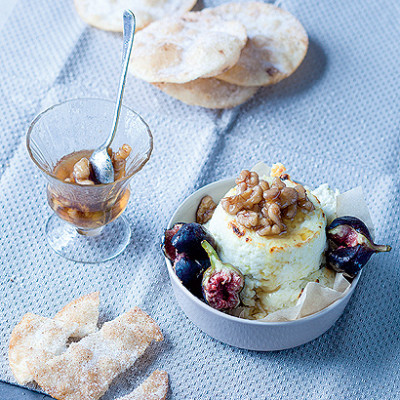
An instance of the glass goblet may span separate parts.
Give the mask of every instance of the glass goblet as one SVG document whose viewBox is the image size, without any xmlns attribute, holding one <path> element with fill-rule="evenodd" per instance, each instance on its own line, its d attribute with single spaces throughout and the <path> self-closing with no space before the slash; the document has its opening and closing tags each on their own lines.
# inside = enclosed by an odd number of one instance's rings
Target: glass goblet
<svg viewBox="0 0 400 400">
<path fill-rule="evenodd" d="M 39 114 L 31 124 L 27 134 L 27 148 L 31 158 L 47 180 L 47 196 L 49 204 L 55 213 L 48 220 L 46 226 L 46 237 L 51 247 L 59 254 L 68 259 L 79 262 L 94 263 L 106 261 L 120 254 L 130 242 L 131 231 L 128 221 L 121 215 L 127 206 L 130 195 L 129 185 L 131 180 L 143 167 L 149 159 L 153 148 L 153 140 L 149 127 L 139 115 L 125 106 L 122 107 L 117 131 L 111 147 L 115 151 L 124 144 L 131 146 L 132 150 L 126 161 L 125 176 L 110 184 L 81 185 L 63 180 L 54 173 L 61 160 L 85 151 L 87 156 L 105 140 L 111 128 L 114 106 L 112 101 L 97 99 L 75 99 L 55 105 Z"/>
</svg>

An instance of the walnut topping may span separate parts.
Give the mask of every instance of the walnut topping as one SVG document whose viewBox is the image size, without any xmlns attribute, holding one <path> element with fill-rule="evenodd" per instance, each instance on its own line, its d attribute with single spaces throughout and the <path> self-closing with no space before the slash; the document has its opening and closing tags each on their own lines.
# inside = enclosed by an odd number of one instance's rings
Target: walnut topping
<svg viewBox="0 0 400 400">
<path fill-rule="evenodd" d="M 93 179 L 92 172 L 89 159 L 91 152 L 85 151 L 76 153 L 89 153 L 86 157 L 82 157 L 72 164 L 71 164 L 74 157 L 71 156 L 70 160 L 64 160 L 63 167 L 65 171 L 69 170 L 67 176 L 63 178 L 65 182 L 74 183 L 81 185 L 94 185 L 95 183 Z M 114 182 L 124 177 L 126 173 L 126 163 L 132 149 L 128 144 L 124 144 L 117 152 L 113 152 L 111 148 L 108 148 L 108 153 L 111 159 L 114 170 Z"/>
<path fill-rule="evenodd" d="M 89 181 L 90 173 L 90 167 L 89 160 L 85 157 L 84 157 L 74 165 L 72 173 L 76 183 L 86 185 L 84 184 L 88 184 L 87 181 Z M 94 184 L 93 181 L 92 184 Z"/>
<path fill-rule="evenodd" d="M 286 232 L 287 228 L 283 221 L 284 219 L 291 220 L 295 217 L 299 208 L 303 212 L 309 212 L 314 210 L 314 205 L 308 198 L 305 189 L 301 184 L 294 187 L 288 187 L 285 183 L 279 176 L 284 171 L 284 167 L 279 163 L 275 169 L 275 175 L 271 185 L 264 180 L 260 180 L 257 173 L 244 170 L 236 180 L 237 188 L 235 195 L 226 197 L 221 200 L 221 205 L 223 209 L 231 215 L 235 215 L 238 223 L 245 228 L 255 230 L 260 236 L 268 236 L 277 235 Z"/>
<path fill-rule="evenodd" d="M 129 156 L 131 152 L 131 148 L 128 144 L 124 144 L 117 152 L 113 152 L 111 157 L 113 166 L 114 168 L 114 181 L 116 181 L 120 179 L 125 176 L 126 160 Z"/>
<path fill-rule="evenodd" d="M 196 222 L 202 224 L 204 224 L 210 220 L 212 216 L 217 205 L 213 200 L 211 196 L 208 195 L 202 198 L 196 213 Z"/>
</svg>

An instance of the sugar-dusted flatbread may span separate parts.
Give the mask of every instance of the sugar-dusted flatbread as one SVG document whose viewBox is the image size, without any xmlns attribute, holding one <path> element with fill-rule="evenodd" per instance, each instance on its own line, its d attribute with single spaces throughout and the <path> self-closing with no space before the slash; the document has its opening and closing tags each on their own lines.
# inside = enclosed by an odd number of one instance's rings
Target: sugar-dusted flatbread
<svg viewBox="0 0 400 400">
<path fill-rule="evenodd" d="M 15 378 L 21 385 L 25 385 L 33 380 L 32 368 L 38 359 L 45 362 L 53 357 L 63 353 L 66 349 L 66 345 L 69 337 L 77 330 L 79 324 L 68 322 L 58 321 L 30 313 L 26 313 L 23 317 L 19 324 L 15 326 L 12 332 L 9 345 L 9 364 Z"/>
<path fill-rule="evenodd" d="M 234 107 L 243 103 L 255 94 L 259 87 L 245 87 L 227 83 L 217 79 L 211 78 L 201 78 L 190 82 L 182 84 L 160 83 L 155 83 L 154 85 L 169 95 L 191 105 L 195 105 L 208 108 L 224 109 Z"/>
<path fill-rule="evenodd" d="M 141 356 L 153 340 L 162 341 L 163 337 L 159 327 L 153 319 L 137 307 L 106 323 L 100 330 L 70 345 L 66 352 L 43 363 L 39 361 L 33 370 L 34 379 L 45 391 L 58 400 L 97 400 L 105 393 L 113 379 L 133 365 L 136 360 Z"/>
<path fill-rule="evenodd" d="M 138 30 L 143 28 L 152 22 L 168 15 L 177 14 L 181 14 L 190 10 L 194 7 L 196 0 L 74 0 L 76 9 L 81 18 L 87 23 L 97 28 L 104 30 L 118 32 L 123 32 L 123 26 L 122 17 L 124 9 L 129 9 L 134 12 L 136 19 L 136 29 Z"/>
<path fill-rule="evenodd" d="M 201 12 L 190 12 L 180 16 L 173 16 L 154 22 L 136 34 L 129 70 L 137 77 L 151 83 L 156 82 L 183 83 L 202 77 L 209 77 L 222 73 L 235 65 L 239 58 L 242 49 L 246 43 L 247 37 L 245 29 L 241 23 L 236 21 L 226 21 L 216 15 L 207 15 Z"/>
<path fill-rule="evenodd" d="M 137 388 L 129 394 L 123 397 L 116 399 L 119 400 L 165 400 L 168 392 L 168 374 L 164 371 L 156 370 Z"/>
<path fill-rule="evenodd" d="M 77 323 L 78 326 L 75 332 L 70 336 L 76 338 L 82 338 L 97 331 L 97 326 L 99 315 L 99 292 L 94 292 L 74 300 L 67 305 L 55 315 L 54 319 L 64 321 Z"/>
<path fill-rule="evenodd" d="M 68 339 L 72 337 L 77 338 L 81 338 L 97 330 L 97 324 L 99 313 L 99 292 L 95 292 L 81 297 L 69 303 L 60 311 L 56 315 L 53 319 L 47 318 L 30 313 L 25 314 L 20 322 L 14 329 L 10 338 L 9 351 L 9 360 L 10 366 L 15 377 L 20 384 L 25 384 L 33 380 L 33 376 L 31 371 L 31 367 L 39 358 L 44 362 L 53 357 L 62 354 L 66 349 Z"/>
<path fill-rule="evenodd" d="M 242 51 L 239 62 L 232 68 L 216 77 L 227 82 L 243 86 L 263 86 L 276 83 L 292 74 L 300 64 L 305 56 L 308 46 L 308 36 L 300 22 L 290 13 L 271 4 L 259 2 L 245 2 L 241 3 L 227 3 L 217 7 L 206 9 L 201 12 L 207 15 L 215 15 L 227 20 L 239 20 L 245 26 L 249 40 Z"/>
</svg>

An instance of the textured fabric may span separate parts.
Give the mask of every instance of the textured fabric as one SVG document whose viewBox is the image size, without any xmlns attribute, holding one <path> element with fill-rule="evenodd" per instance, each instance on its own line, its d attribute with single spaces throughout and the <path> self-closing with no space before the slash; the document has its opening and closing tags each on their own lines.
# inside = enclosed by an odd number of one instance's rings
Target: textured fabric
<svg viewBox="0 0 400 400">
<path fill-rule="evenodd" d="M 247 104 L 233 110 L 216 111 L 187 106 L 132 77 L 128 77 L 124 103 L 139 112 L 151 127 L 154 137 L 154 152 L 150 161 L 134 180 L 131 201 L 125 214 L 131 222 L 132 240 L 125 252 L 115 260 L 97 265 L 86 265 L 68 261 L 58 256 L 48 247 L 44 235 L 44 225 L 51 212 L 45 197 L 45 181 L 29 159 L 25 146 L 25 136 L 29 123 L 39 111 L 62 100 L 78 97 L 98 97 L 114 99 L 120 66 L 121 36 L 87 27 L 77 16 L 70 1 L 20 0 L 0 34 L 0 365 L 0 379 L 14 383 L 7 361 L 8 338 L 13 327 L 28 310 L 51 317 L 63 304 L 79 295 L 101 289 L 101 319 L 110 319 L 137 304 L 159 321 L 166 340 L 152 347 L 132 369 L 113 384 L 105 400 L 128 392 L 158 367 L 170 373 L 171 399 L 399 399 L 400 337 L 400 290 L 398 238 L 399 226 L 399 70 L 400 60 L 399 7 L 396 1 L 346 1 L 283 0 L 282 5 L 301 20 L 310 36 L 310 48 L 303 63 L 293 76 L 273 87 L 261 89 Z M 394 245 L 393 252 L 372 258 L 342 318 L 323 336 L 299 348 L 269 353 L 245 351 L 222 344 L 204 334 L 186 318 L 175 301 L 159 245 L 161 235 L 172 213 L 185 197 L 204 184 L 235 174 L 260 160 L 284 163 L 294 177 L 313 186 L 326 182 L 343 190 L 362 184 L 370 207 L 378 241 Z M 218 3 L 205 1 L 205 6 Z"/>
</svg>

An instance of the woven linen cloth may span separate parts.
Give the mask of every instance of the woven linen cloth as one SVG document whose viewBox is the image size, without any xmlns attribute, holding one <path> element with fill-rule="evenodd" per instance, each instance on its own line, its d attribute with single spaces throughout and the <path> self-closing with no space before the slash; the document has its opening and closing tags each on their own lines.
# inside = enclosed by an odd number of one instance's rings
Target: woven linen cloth
<svg viewBox="0 0 400 400">
<path fill-rule="evenodd" d="M 149 163 L 133 180 L 131 200 L 125 214 L 131 223 L 132 240 L 125 252 L 114 260 L 96 266 L 66 261 L 51 250 L 45 240 L 44 225 L 51 212 L 46 200 L 45 181 L 28 157 L 25 145 L 25 135 L 30 122 L 39 111 L 64 100 L 80 97 L 115 98 L 120 67 L 121 35 L 98 30 L 85 25 L 76 14 L 71 0 L 19 0 L 0 34 L 0 380 L 15 383 L 7 359 L 8 341 L 12 328 L 27 311 L 50 317 L 68 301 L 95 290 L 101 290 L 101 317 L 104 322 L 138 304 L 159 322 L 166 340 L 151 347 L 135 366 L 114 382 L 104 399 L 113 399 L 132 390 L 156 368 L 166 369 L 170 377 L 170 400 L 256 399 L 400 399 L 400 279 L 398 241 L 399 229 L 399 162 L 400 146 L 399 121 L 400 9 L 397 1 L 346 1 L 283 0 L 280 4 L 299 18 L 310 36 L 310 47 L 304 62 L 292 76 L 275 86 L 262 89 L 247 103 L 232 110 L 216 111 L 189 106 L 169 97 L 148 84 L 129 75 L 123 103 L 140 113 L 148 123 L 154 136 L 154 151 Z M 235 174 L 261 160 L 270 163 L 283 161 L 292 176 L 314 187 L 325 182 L 342 190 L 362 185 L 376 229 L 377 241 L 394 245 L 391 253 L 373 257 L 362 276 L 358 287 L 342 317 L 329 331 L 314 341 L 294 349 L 275 352 L 252 352 L 225 345 L 207 336 L 186 318 L 175 301 L 159 244 L 162 233 L 173 212 L 183 199 L 203 185 Z M 205 7 L 219 3 L 205 0 Z"/>
</svg>

